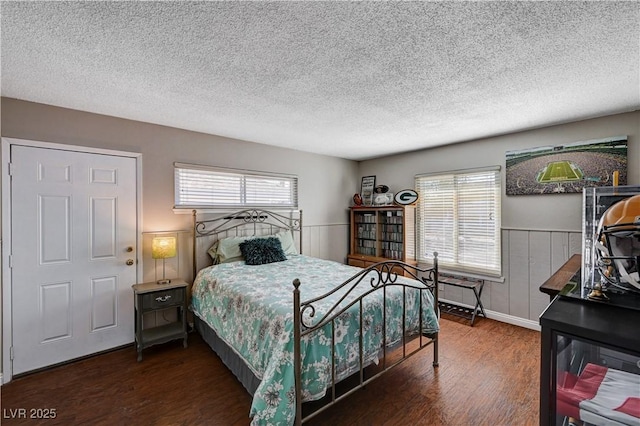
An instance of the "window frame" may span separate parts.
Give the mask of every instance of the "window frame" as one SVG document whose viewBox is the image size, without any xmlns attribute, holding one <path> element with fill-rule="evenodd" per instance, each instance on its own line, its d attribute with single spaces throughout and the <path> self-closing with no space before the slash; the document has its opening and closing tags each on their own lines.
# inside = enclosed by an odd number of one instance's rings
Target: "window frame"
<svg viewBox="0 0 640 426">
<path fill-rule="evenodd" d="M 298 180 L 298 175 L 226 168 L 175 162 L 174 167 L 174 211 L 199 209 L 204 210 L 217 210 L 248 209 L 297 210 L 299 201 Z M 180 194 L 182 181 L 179 175 L 182 170 L 193 174 L 196 179 L 199 170 L 202 178 L 230 178 L 229 184 L 238 185 L 238 191 L 234 192 L 235 188 L 218 188 L 227 193 L 229 197 L 237 197 L 238 202 L 194 202 L 193 198 L 182 201 Z M 285 203 L 251 202 L 247 201 L 251 198 L 248 188 L 252 188 L 247 182 L 259 185 L 261 180 L 267 181 L 272 180 L 281 180 L 289 183 L 290 198 Z M 210 197 L 214 198 L 216 194 L 215 188 L 211 188 Z M 274 197 L 285 195 L 286 191 L 274 193 Z M 238 182 L 233 182 L 234 178 Z"/>
<path fill-rule="evenodd" d="M 439 252 L 438 263 L 441 269 L 467 276 L 497 280 L 502 279 L 501 207 L 502 195 L 502 178 L 500 165 L 491 167 L 460 170 L 415 175 L 415 188 L 419 195 L 416 219 L 418 262 L 423 263 L 432 263 L 431 259 L 433 251 Z M 434 248 L 423 247 L 427 242 L 428 223 L 422 222 L 428 208 L 424 203 L 434 199 L 434 193 L 425 194 L 424 187 L 438 184 L 435 182 L 440 182 L 440 186 L 451 192 L 438 198 L 442 214 L 437 219 L 445 221 L 441 226 L 447 226 L 454 237 L 453 241 Z M 485 239 L 485 243 L 491 251 L 482 251 L 478 248 L 466 250 L 467 257 L 475 251 L 475 255 L 467 260 L 462 259 L 460 236 L 461 228 L 475 227 L 471 232 L 461 233 Z M 478 212 L 485 214 L 489 213 L 489 223 L 494 222 L 483 234 L 480 218 L 476 217 L 471 220 L 461 221 L 462 209 L 474 210 L 472 216 Z M 494 194 L 487 206 L 477 205 L 478 194 L 473 191 L 488 192 Z M 492 180 L 492 186 L 480 183 L 474 187 L 460 183 L 475 176 L 488 182 Z M 445 217 L 448 207 L 452 217 Z M 481 252 L 485 253 L 484 259 L 477 254 Z M 436 239 L 437 234 L 432 234 L 431 239 Z M 461 194 L 467 197 L 466 204 Z M 484 260 L 485 266 L 480 265 Z M 446 234 L 446 230 L 439 233 Z"/>
</svg>

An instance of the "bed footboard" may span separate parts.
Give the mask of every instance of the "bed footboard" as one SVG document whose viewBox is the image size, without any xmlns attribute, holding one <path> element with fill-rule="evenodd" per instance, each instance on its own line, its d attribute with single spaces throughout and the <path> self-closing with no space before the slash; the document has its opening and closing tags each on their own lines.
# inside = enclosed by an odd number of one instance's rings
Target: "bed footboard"
<svg viewBox="0 0 640 426">
<path fill-rule="evenodd" d="M 296 411 L 295 424 L 300 425 L 367 384 L 426 347 L 433 346 L 433 366 L 438 367 L 438 328 L 426 329 L 427 323 L 423 313 L 427 309 L 429 318 L 439 318 L 438 307 L 438 254 L 434 252 L 433 267 L 424 270 L 397 260 L 378 263 L 362 270 L 330 292 L 310 300 L 301 301 L 301 282 L 297 279 L 293 281 L 294 321 L 294 364 Z M 331 343 L 331 379 L 324 405 L 310 413 L 303 412 L 303 339 L 314 332 L 326 332 L 328 326 Z M 337 377 L 336 325 L 350 309 L 351 317 L 358 316 L 358 367 L 350 375 L 348 388 L 337 393 L 336 386 L 344 377 Z M 367 333 L 365 328 L 376 334 L 381 343 L 373 351 L 379 351 L 379 364 L 372 366 L 371 346 L 367 349 L 363 335 Z M 364 314 L 364 298 L 378 300 L 381 324 L 371 324 L 371 316 Z M 402 310 L 401 320 L 396 317 L 394 325 L 401 323 L 401 337 L 387 335 L 389 317 L 397 310 Z M 320 314 L 316 306 L 332 297 L 332 307 Z M 388 303 L 392 296 L 401 302 L 391 307 Z M 422 303 L 432 303 L 433 311 Z M 374 370 L 370 374 L 364 375 L 367 368 Z"/>
</svg>

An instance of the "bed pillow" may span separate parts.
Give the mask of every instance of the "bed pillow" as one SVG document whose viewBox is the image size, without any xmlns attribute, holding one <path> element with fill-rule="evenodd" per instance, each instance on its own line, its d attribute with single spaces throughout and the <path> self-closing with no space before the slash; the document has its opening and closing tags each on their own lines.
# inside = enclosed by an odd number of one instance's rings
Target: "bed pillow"
<svg viewBox="0 0 640 426">
<path fill-rule="evenodd" d="M 209 254 L 213 259 L 215 263 L 226 263 L 243 260 L 243 256 L 238 245 L 252 237 L 248 236 L 239 236 L 237 237 L 229 237 L 218 240 L 209 250 Z"/>
<path fill-rule="evenodd" d="M 282 231 L 273 235 L 261 236 L 241 236 L 224 238 L 217 241 L 211 246 L 207 252 L 213 260 L 213 264 L 225 263 L 243 260 L 243 256 L 239 246 L 241 243 L 251 239 L 263 239 L 275 237 L 279 239 L 281 244 L 282 249 L 285 255 L 297 255 L 298 251 L 291 231 Z"/>
<path fill-rule="evenodd" d="M 212 246 L 207 250 L 207 254 L 210 256 L 213 261 L 214 266 L 215 265 L 220 263 L 220 260 L 217 251 L 219 243 L 219 240 L 214 242 Z"/>
<path fill-rule="evenodd" d="M 265 238 L 255 238 L 247 240 L 238 245 L 247 265 L 259 265 L 283 261 L 287 259 L 283 251 L 281 243 L 279 239 L 275 237 L 269 237 Z"/>
<path fill-rule="evenodd" d="M 282 248 L 283 252 L 287 255 L 297 255 L 298 251 L 291 231 L 287 230 L 288 231 L 282 231 L 275 234 L 275 235 L 280 241 Z"/>
</svg>

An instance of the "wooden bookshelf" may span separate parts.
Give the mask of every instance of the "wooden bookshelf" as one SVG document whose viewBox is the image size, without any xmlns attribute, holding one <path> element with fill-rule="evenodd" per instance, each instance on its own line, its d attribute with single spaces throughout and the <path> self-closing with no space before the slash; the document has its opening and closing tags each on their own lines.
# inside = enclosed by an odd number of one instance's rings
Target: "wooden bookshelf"
<svg viewBox="0 0 640 426">
<path fill-rule="evenodd" d="M 366 267 L 385 260 L 399 260 L 415 266 L 416 262 L 415 233 L 415 206 L 387 206 L 383 207 L 351 207 L 350 212 L 350 251 L 348 257 L 348 264 L 353 266 Z"/>
</svg>

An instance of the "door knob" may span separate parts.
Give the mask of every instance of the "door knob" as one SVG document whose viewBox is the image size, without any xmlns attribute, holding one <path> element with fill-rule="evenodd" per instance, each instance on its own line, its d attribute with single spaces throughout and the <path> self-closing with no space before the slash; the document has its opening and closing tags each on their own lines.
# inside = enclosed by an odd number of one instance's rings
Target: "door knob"
<svg viewBox="0 0 640 426">
<path fill-rule="evenodd" d="M 133 252 L 134 248 L 132 246 L 128 246 L 126 249 L 126 252 Z"/>
<path fill-rule="evenodd" d="M 129 259 L 126 261 L 126 265 L 131 266 L 134 264 L 134 260 L 133 259 Z"/>
</svg>

